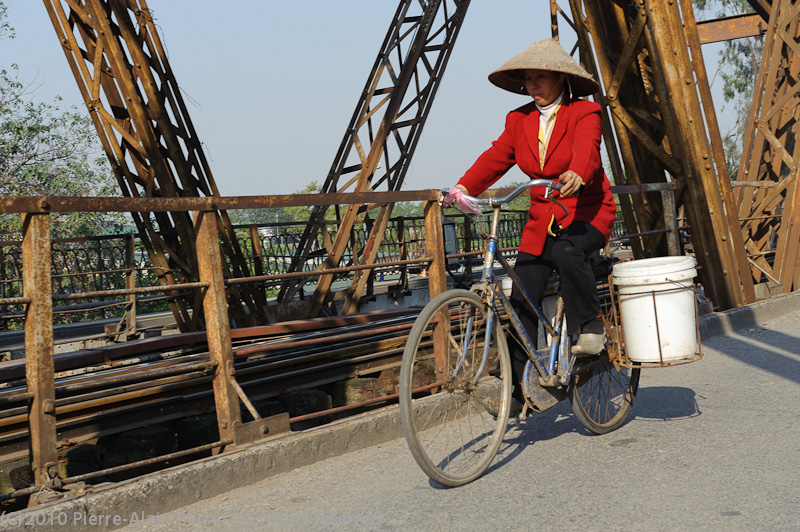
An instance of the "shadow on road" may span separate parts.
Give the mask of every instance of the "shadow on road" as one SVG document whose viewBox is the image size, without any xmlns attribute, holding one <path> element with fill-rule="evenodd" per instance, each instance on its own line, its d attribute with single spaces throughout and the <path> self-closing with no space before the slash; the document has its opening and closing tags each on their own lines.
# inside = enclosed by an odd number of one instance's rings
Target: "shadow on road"
<svg viewBox="0 0 800 532">
<path fill-rule="evenodd" d="M 751 308 L 741 307 L 728 312 L 730 324 L 735 324 L 735 328 L 730 332 L 704 339 L 703 343 L 716 351 L 794 382 L 800 384 L 800 357 L 796 357 L 800 352 L 800 334 L 794 335 L 762 326 Z M 718 334 L 722 330 L 713 330 Z"/>
<path fill-rule="evenodd" d="M 730 357 L 750 366 L 800 384 L 800 334 L 794 335 L 761 326 L 750 308 L 735 309 L 737 316 L 729 322 L 736 325 L 735 331 L 722 334 L 720 330 L 715 331 L 716 335 L 703 340 L 704 348 Z M 496 462 L 486 471 L 485 475 L 508 465 L 526 448 L 538 442 L 546 441 L 572 432 L 589 433 L 580 424 L 572 413 L 568 399 L 542 413 L 535 413 L 522 422 L 511 420 Z M 696 392 L 690 388 L 675 386 L 654 386 L 640 388 L 628 421 L 669 421 L 696 417 L 701 415 Z M 430 486 L 437 489 L 444 488 L 431 480 Z M 704 359 L 699 364 L 709 364 L 714 360 Z M 655 369 L 646 371 L 660 371 Z"/>
<path fill-rule="evenodd" d="M 637 396 L 629 420 L 635 419 L 639 421 L 666 421 L 678 419 L 685 419 L 699 416 L 701 414 L 694 390 L 689 388 L 669 386 L 656 386 L 652 387 L 641 387 Z M 649 371 L 659 371 L 654 369 Z"/>
<path fill-rule="evenodd" d="M 484 475 L 489 475 L 494 471 L 505 466 L 528 447 L 536 443 L 556 438 L 571 432 L 577 432 L 582 428 L 572 413 L 568 399 L 564 401 L 542 413 L 535 412 L 523 421 L 513 420 L 509 422 L 509 427 L 498 455 L 498 459 L 487 471 Z"/>
<path fill-rule="evenodd" d="M 716 351 L 754 367 L 768 372 L 800 385 L 800 342 L 800 338 L 778 331 L 762 327 L 754 327 L 729 334 L 721 341 L 711 346 Z"/>
<path fill-rule="evenodd" d="M 525 448 L 538 442 L 555 438 L 567 433 L 579 431 L 580 425 L 572 414 L 569 401 L 565 400 L 543 413 L 535 413 L 523 421 L 510 420 L 496 460 L 483 475 L 485 476 L 505 466 L 521 453 Z M 430 479 L 429 486 L 435 489 L 452 489 L 441 485 Z"/>
<path fill-rule="evenodd" d="M 578 421 L 573 414 L 568 400 L 564 400 L 553 408 L 541 413 L 535 413 L 523 421 L 510 421 L 509 426 L 496 462 L 484 473 L 489 476 L 493 471 L 506 466 L 528 447 L 540 442 L 556 438 L 571 432 L 578 432 L 589 436 L 590 434 Z M 688 388 L 668 386 L 640 388 L 640 395 L 634 403 L 633 409 L 627 422 L 634 420 L 641 421 L 667 421 L 695 417 L 701 415 L 694 391 Z M 431 480 L 430 485 L 435 488 L 444 488 Z"/>
</svg>

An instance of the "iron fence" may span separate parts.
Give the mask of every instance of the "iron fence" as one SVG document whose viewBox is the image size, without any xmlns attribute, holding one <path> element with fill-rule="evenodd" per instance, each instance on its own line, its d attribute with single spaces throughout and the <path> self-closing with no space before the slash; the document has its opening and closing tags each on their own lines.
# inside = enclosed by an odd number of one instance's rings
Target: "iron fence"
<svg viewBox="0 0 800 532">
<path fill-rule="evenodd" d="M 63 295 L 130 288 L 128 276 L 133 274 L 137 288 L 158 286 L 158 278 L 149 255 L 137 234 L 125 234 L 52 240 L 52 275 L 53 293 Z M 251 271 L 264 275 L 278 275 L 288 273 L 306 223 L 297 222 L 247 224 L 233 227 Z M 373 278 L 395 279 L 397 283 L 405 282 L 406 276 L 420 273 L 424 268 L 392 264 L 398 261 L 420 259 L 426 256 L 426 236 L 423 216 L 394 217 L 388 224 L 378 254 Z M 54 308 L 56 323 L 64 323 L 82 319 L 119 317 L 129 308 L 130 302 L 110 296 L 96 299 L 93 303 L 75 304 L 69 301 L 57 301 Z M 18 298 L 23 296 L 21 241 L 1 241 L 0 246 L 0 298 Z M 458 254 L 482 250 L 484 236 L 487 230 L 488 217 L 474 217 L 455 214 L 447 217 L 455 224 Z M 511 255 L 518 245 L 527 214 L 523 211 L 510 211 L 503 213 L 499 228 L 501 248 Z M 301 270 L 312 271 L 322 266 L 328 260 L 324 238 L 335 239 L 339 225 L 334 221 L 325 224 Z M 351 265 L 353 254 L 364 248 L 369 232 L 369 221 L 354 228 L 340 266 Z M 143 313 L 167 309 L 164 296 L 142 295 L 136 298 L 136 304 Z M 9 305 L 0 314 L 0 329 L 5 329 L 24 318 L 21 305 Z M 341 272 L 336 279 L 342 281 L 352 278 L 353 272 Z M 264 282 L 269 295 L 270 288 L 279 285 L 279 280 Z M 312 286 L 317 281 L 310 277 L 306 284 Z"/>
</svg>

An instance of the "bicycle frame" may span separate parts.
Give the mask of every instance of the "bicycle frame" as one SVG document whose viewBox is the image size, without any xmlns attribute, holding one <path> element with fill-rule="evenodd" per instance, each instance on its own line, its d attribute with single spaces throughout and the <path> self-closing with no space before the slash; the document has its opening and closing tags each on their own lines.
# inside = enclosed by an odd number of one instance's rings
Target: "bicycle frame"
<svg viewBox="0 0 800 532">
<path fill-rule="evenodd" d="M 561 185 L 551 180 L 533 180 L 503 199 L 480 199 L 456 192 L 452 197 L 464 210 L 473 211 L 472 205 L 490 205 L 494 209 L 491 232 L 487 240 L 480 283 L 474 285 L 471 291 L 460 289 L 448 290 L 431 299 L 416 319 L 404 348 L 399 381 L 400 414 L 404 435 L 416 462 L 431 479 L 445 486 L 459 486 L 476 479 L 490 467 L 501 447 L 510 415 L 523 419 L 529 410 L 544 411 L 568 397 L 576 419 L 593 434 L 605 434 L 618 428 L 626 421 L 638 385 L 639 368 L 627 370 L 611 363 L 608 353 L 582 358 L 577 364 L 567 335 L 563 301 L 559 296 L 553 323 L 549 323 L 540 305 L 532 301 L 512 269 L 500 253 L 498 231 L 501 206 L 520 194 L 524 187 L 544 186 L 551 190 Z M 517 286 L 514 296 L 527 301 L 552 341 L 549 348 L 538 350 L 493 274 L 496 259 Z M 505 322 L 509 318 L 529 359 L 521 375 L 517 375 L 512 367 L 505 336 L 510 328 Z M 513 401 L 514 377 L 522 377 L 523 404 Z M 431 380 L 435 382 L 422 388 L 420 384 Z M 490 352 L 490 346 L 494 346 L 498 353 Z"/>
<path fill-rule="evenodd" d="M 489 309 L 487 318 L 488 324 L 486 335 L 491 334 L 491 325 L 496 317 L 495 303 L 499 301 L 507 313 L 511 324 L 517 332 L 527 354 L 544 382 L 552 382 L 558 373 L 568 377 L 571 370 L 573 359 L 568 355 L 568 340 L 564 323 L 563 303 L 560 298 L 553 324 L 548 320 L 540 306 L 535 303 L 524 288 L 515 272 L 499 251 L 497 231 L 499 222 L 500 206 L 493 206 L 493 215 L 490 233 L 487 237 L 487 243 L 479 289 L 487 299 L 487 304 Z M 544 327 L 551 340 L 549 348 L 537 350 L 533 342 L 504 292 L 498 287 L 494 271 L 495 260 L 499 262 L 505 273 L 511 278 L 512 282 Z M 545 351 L 547 356 L 546 365 L 542 365 L 540 358 Z M 485 364 L 489 348 L 485 348 L 483 364 Z M 490 342 L 488 336 L 484 345 L 488 346 Z"/>
<path fill-rule="evenodd" d="M 480 370 L 484 369 L 487 362 L 492 329 L 496 315 L 495 304 L 499 301 L 507 312 L 512 325 L 517 332 L 528 357 L 539 373 L 540 383 L 549 386 L 568 383 L 574 363 L 574 358 L 569 351 L 569 344 L 566 332 L 563 301 L 559 298 L 553 325 L 526 291 L 517 275 L 499 251 L 498 242 L 498 230 L 501 207 L 522 193 L 527 188 L 539 185 L 546 186 L 545 198 L 550 199 L 566 211 L 565 207 L 556 200 L 550 197 L 550 189 L 560 189 L 560 184 L 555 184 L 551 181 L 539 179 L 523 184 L 506 197 L 481 200 L 470 198 L 474 203 L 488 205 L 493 208 L 493 213 L 490 232 L 486 239 L 487 243 L 479 288 L 479 292 L 486 298 L 487 308 L 487 324 L 483 355 Z M 551 340 L 549 349 L 537 350 L 506 295 L 498 286 L 494 274 L 494 264 L 497 259 L 501 266 L 544 327 Z M 466 342 L 463 352 L 453 376 L 454 377 L 462 370 L 468 347 Z M 546 365 L 542 365 L 539 354 L 546 355 L 547 360 Z M 468 323 L 468 333 L 472 332 L 472 317 Z"/>
</svg>

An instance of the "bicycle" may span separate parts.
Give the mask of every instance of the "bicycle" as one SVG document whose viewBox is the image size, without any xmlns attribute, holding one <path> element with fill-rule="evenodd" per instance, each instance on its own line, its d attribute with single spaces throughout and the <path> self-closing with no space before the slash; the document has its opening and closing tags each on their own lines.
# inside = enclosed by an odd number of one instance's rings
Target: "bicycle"
<svg viewBox="0 0 800 532">
<path fill-rule="evenodd" d="M 638 387 L 640 369 L 619 364 L 620 349 L 611 316 L 604 316 L 608 341 L 605 350 L 598 355 L 578 358 L 571 352 L 571 340 L 566 333 L 563 299 L 558 295 L 552 322 L 521 286 L 519 280 L 498 248 L 498 225 L 502 206 L 532 186 L 546 186 L 545 197 L 563 207 L 550 193 L 561 188 L 560 183 L 539 178 L 524 184 L 503 198 L 471 199 L 475 204 L 492 206 L 493 214 L 484 257 L 481 281 L 468 290 L 451 289 L 437 296 L 424 307 L 411 330 L 402 358 L 399 387 L 401 420 L 406 440 L 417 463 L 430 478 L 444 486 L 455 487 L 471 482 L 483 474 L 497 455 L 508 423 L 512 384 L 511 366 L 506 335 L 512 328 L 528 357 L 522 381 L 525 404 L 520 418 L 525 417 L 527 410 L 544 411 L 569 396 L 574 415 L 586 429 L 595 434 L 603 434 L 619 428 L 626 420 Z M 497 261 L 518 288 L 544 328 L 550 346 L 537 350 L 494 275 L 494 266 Z"/>
</svg>

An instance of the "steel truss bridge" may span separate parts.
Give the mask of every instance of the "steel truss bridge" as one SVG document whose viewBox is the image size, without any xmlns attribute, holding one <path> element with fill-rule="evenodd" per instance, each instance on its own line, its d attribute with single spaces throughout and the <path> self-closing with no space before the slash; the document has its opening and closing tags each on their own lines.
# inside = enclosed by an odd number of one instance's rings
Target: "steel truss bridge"
<svg viewBox="0 0 800 532">
<path fill-rule="evenodd" d="M 678 182 L 677 208 L 685 209 L 707 293 L 719 308 L 726 309 L 755 301 L 758 284 L 788 292 L 798 289 L 800 225 L 796 181 L 800 151 L 796 146 L 798 82 L 798 1 L 750 0 L 754 13 L 697 24 L 690 0 L 672 2 L 593 0 L 550 1 L 553 34 L 557 39 L 561 21 L 576 35 L 582 64 L 603 83 L 600 92 L 592 97 L 605 109 L 604 136 L 616 185 Z M 128 197 L 215 197 L 219 194 L 145 0 L 49 0 L 45 5 L 123 192 Z M 469 0 L 402 0 L 398 5 L 321 192 L 325 193 L 399 191 L 470 4 Z M 764 50 L 737 176 L 728 170 L 700 48 L 703 42 L 763 34 Z M 359 265 L 373 264 L 391 213 L 391 204 L 343 205 L 316 205 L 290 270 L 300 272 L 319 237 L 328 253 L 322 271 L 339 267 L 354 226 L 367 220 L 371 229 L 367 243 L 352 260 Z M 163 284 L 198 280 L 195 221 L 190 213 L 155 214 L 160 232 L 148 217 L 133 215 Z M 663 205 L 657 194 L 621 202 L 631 234 L 663 228 Z M 237 285 L 228 290 L 232 322 L 241 326 L 266 322 L 264 295 L 258 290 Z M 319 276 L 312 315 L 342 297 L 341 313 L 356 312 L 368 276 L 365 269 L 343 294 L 331 290 L 333 275 Z M 233 235 L 226 211 L 216 212 L 229 278 L 254 275 Z M 202 322 L 197 296 L 175 297 L 172 308 L 183 330 L 197 330 Z M 633 243 L 637 258 L 666 250 L 662 234 Z M 333 208 L 340 223 L 336 236 L 322 235 L 324 215 Z M 281 302 L 296 296 L 303 279 L 288 279 L 281 289 Z"/>
<path fill-rule="evenodd" d="M 58 486 L 56 414 L 71 408 L 76 391 L 116 386 L 125 380 L 58 388 L 66 397 L 57 398 L 54 383 L 49 217 L 51 212 L 130 211 L 161 291 L 166 294 L 181 333 L 202 333 L 208 355 L 183 362 L 181 368 L 149 368 L 152 377 L 211 382 L 220 438 L 201 450 L 222 449 L 287 426 L 288 419 L 262 419 L 241 388 L 231 343 L 231 329 L 254 328 L 270 324 L 264 281 L 281 281 L 277 305 L 293 301 L 312 278 L 316 284 L 305 317 L 358 315 L 371 270 L 375 268 L 395 201 L 423 201 L 427 251 L 417 262 L 429 264 L 431 295 L 444 290 L 441 213 L 432 191 L 402 192 L 403 181 L 471 1 L 467 0 L 400 0 L 319 196 L 221 198 L 145 0 L 43 0 L 121 189 L 123 198 L 1 198 L 0 212 L 23 215 L 23 297 L 4 298 L 0 304 L 25 306 L 26 388 L 0 398 L 0 406 L 26 402 L 33 486 L 19 496 Z M 749 0 L 753 13 L 703 22 L 696 21 L 690 0 L 550 0 L 552 36 L 574 33 L 581 64 L 601 82 L 601 90 L 591 97 L 602 106 L 611 175 L 619 189 L 624 220 L 635 258 L 675 252 L 674 211 L 685 213 L 704 287 L 717 309 L 729 309 L 800 288 L 800 206 L 798 128 L 800 52 L 800 0 Z M 702 43 L 761 35 L 763 51 L 737 172 L 727 166 L 701 50 Z M 226 210 L 308 204 L 314 207 L 285 272 L 274 278 L 244 252 Z M 239 400 L 249 409 L 257 428 L 242 427 Z M 347 287 L 334 288 L 335 277 L 346 271 L 352 276 Z M 353 247 L 354 230 L 369 227 L 361 246 Z M 313 272 L 305 267 L 312 256 L 324 258 Z M 332 211 L 336 231 L 328 231 Z M 117 291 L 127 297 L 138 289 Z"/>
</svg>

